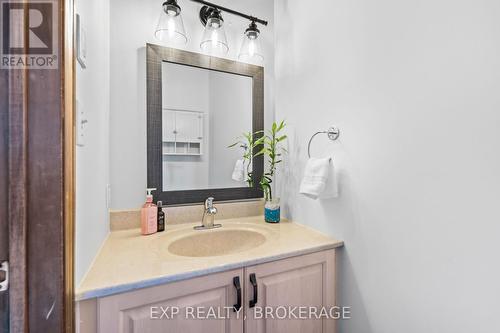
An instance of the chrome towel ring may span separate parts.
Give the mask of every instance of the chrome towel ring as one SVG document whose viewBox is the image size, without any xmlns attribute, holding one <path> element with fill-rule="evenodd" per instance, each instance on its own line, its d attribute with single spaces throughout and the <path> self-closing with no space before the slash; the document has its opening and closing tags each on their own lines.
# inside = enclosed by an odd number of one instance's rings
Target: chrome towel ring
<svg viewBox="0 0 500 333">
<path fill-rule="evenodd" d="M 338 128 L 334 127 L 330 127 L 327 131 L 319 131 L 312 135 L 309 141 L 308 146 L 308 154 L 309 158 L 311 158 L 310 149 L 311 143 L 314 137 L 319 134 L 327 134 L 328 138 L 332 141 L 333 141 L 337 140 L 340 135 L 340 131 Z"/>
</svg>

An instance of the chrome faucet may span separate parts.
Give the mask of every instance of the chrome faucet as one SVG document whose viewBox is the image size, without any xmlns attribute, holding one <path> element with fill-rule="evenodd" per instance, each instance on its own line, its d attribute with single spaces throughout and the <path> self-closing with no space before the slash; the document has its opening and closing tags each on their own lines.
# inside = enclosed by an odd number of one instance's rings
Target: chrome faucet
<svg viewBox="0 0 500 333">
<path fill-rule="evenodd" d="M 194 229 L 197 230 L 210 229 L 217 228 L 223 226 L 220 224 L 214 224 L 214 220 L 215 216 L 217 213 L 217 208 L 213 205 L 214 197 L 210 197 L 205 200 L 204 211 L 202 219 L 202 225 L 200 226 L 195 226 Z"/>
</svg>

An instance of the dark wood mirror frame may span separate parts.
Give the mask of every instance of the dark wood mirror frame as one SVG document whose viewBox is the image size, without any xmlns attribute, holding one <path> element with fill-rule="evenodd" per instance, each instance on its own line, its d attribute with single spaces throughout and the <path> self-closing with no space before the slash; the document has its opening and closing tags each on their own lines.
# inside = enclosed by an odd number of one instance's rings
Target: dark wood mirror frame
<svg viewBox="0 0 500 333">
<path fill-rule="evenodd" d="M 162 148 L 162 63 L 167 62 L 190 66 L 251 77 L 253 82 L 252 97 L 252 132 L 264 130 L 264 71 L 263 67 L 171 48 L 151 44 L 147 44 L 146 48 L 147 66 L 147 182 L 149 188 L 158 188 L 153 193 L 155 201 L 160 200 L 166 205 L 197 203 L 203 202 L 206 198 L 212 196 L 218 201 L 250 199 L 264 197 L 259 185 L 259 181 L 263 173 L 263 156 L 253 158 L 253 181 L 254 187 L 248 187 L 205 189 L 169 191 L 163 191 Z"/>
</svg>

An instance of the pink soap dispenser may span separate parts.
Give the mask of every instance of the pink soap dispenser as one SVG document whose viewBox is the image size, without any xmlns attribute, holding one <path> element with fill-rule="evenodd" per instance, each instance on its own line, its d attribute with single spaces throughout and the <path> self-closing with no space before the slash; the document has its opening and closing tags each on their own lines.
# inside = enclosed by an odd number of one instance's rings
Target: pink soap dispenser
<svg viewBox="0 0 500 333">
<path fill-rule="evenodd" d="M 146 203 L 142 206 L 141 211 L 141 234 L 146 235 L 152 234 L 157 232 L 157 206 L 153 202 L 153 195 L 150 193 L 157 188 L 148 188 L 147 190 Z"/>
</svg>

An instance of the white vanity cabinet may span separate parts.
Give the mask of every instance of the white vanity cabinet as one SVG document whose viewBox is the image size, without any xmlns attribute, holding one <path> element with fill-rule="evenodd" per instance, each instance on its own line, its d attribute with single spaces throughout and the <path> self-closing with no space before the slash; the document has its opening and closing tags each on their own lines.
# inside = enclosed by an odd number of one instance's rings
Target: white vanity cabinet
<svg viewBox="0 0 500 333">
<path fill-rule="evenodd" d="M 81 302 L 77 307 L 77 318 L 80 328 L 79 333 L 243 333 L 312 333 L 335 333 L 335 321 L 328 319 L 294 319 L 288 314 L 286 319 L 279 318 L 284 312 L 277 307 L 289 309 L 296 307 L 330 307 L 335 305 L 335 249 L 322 251 L 189 279 L 167 284 Z M 217 313 L 218 319 L 194 319 L 186 314 L 186 309 L 200 307 L 208 318 L 207 308 L 228 309 Z M 231 308 L 238 303 L 238 294 L 235 282 L 236 277 L 241 286 L 241 309 L 238 316 Z M 261 308 L 264 315 L 266 307 L 272 308 L 274 319 L 270 316 L 260 318 L 256 310 Z M 180 308 L 180 313 L 175 316 L 170 316 L 169 307 Z"/>
</svg>

